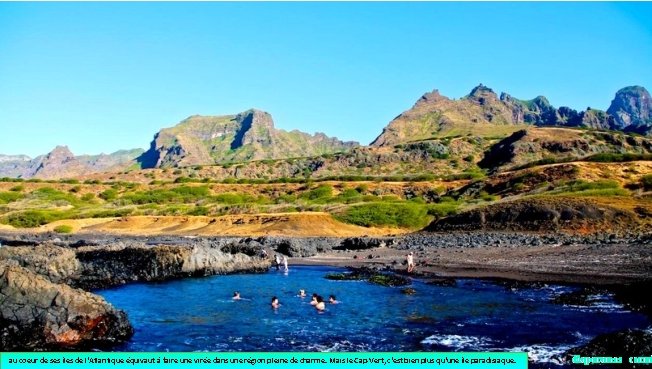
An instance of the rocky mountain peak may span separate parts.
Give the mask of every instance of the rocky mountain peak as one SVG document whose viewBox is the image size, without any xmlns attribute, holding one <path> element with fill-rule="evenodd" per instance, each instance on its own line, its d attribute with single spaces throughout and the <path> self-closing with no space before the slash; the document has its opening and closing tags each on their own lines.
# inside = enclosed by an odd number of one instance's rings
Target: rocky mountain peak
<svg viewBox="0 0 652 369">
<path fill-rule="evenodd" d="M 231 144 L 231 149 L 235 150 L 236 149 L 249 144 L 273 145 L 273 137 L 274 125 L 272 117 L 269 113 L 255 109 L 250 109 L 250 110 L 237 114 L 235 120 L 239 122 L 241 126 L 240 130 L 236 132 L 235 138 Z"/>
<path fill-rule="evenodd" d="M 64 163 L 70 160 L 74 159 L 75 156 L 66 145 L 60 145 L 55 147 L 52 151 L 45 155 L 44 161 L 45 160 L 53 162 Z"/>
<path fill-rule="evenodd" d="M 607 112 L 614 117 L 616 128 L 628 131 L 632 131 L 645 134 L 652 132 L 652 99 L 649 92 L 643 86 L 630 86 L 621 89 L 617 92 Z"/>
<path fill-rule="evenodd" d="M 435 89 L 433 91 L 426 93 L 423 95 L 421 97 L 415 104 L 415 106 L 426 105 L 434 103 L 441 101 L 448 100 L 448 98 L 440 94 L 439 90 Z"/>
<path fill-rule="evenodd" d="M 477 102 L 481 105 L 485 105 L 493 102 L 499 99 L 498 98 L 497 94 L 490 88 L 486 86 L 481 83 L 477 86 L 473 88 L 469 95 L 467 97 L 469 100 Z"/>
</svg>

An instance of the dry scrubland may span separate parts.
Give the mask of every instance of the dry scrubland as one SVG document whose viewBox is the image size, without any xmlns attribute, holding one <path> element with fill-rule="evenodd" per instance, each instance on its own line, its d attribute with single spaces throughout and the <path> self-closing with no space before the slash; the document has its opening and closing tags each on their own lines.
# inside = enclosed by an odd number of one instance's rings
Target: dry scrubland
<svg viewBox="0 0 652 369">
<path fill-rule="evenodd" d="M 253 183 L 241 184 L 179 181 L 174 179 L 144 183 L 88 180 L 30 181 L 6 180 L 0 184 L 0 230 L 52 231 L 61 233 L 80 232 L 103 232 L 139 235 L 164 234 L 195 235 L 240 235 L 353 236 L 398 234 L 421 229 L 442 218 L 483 208 L 511 208 L 511 202 L 545 201 L 551 203 L 569 203 L 565 198 L 579 199 L 603 209 L 619 209 L 627 215 L 610 230 L 607 219 L 593 219 L 599 227 L 578 227 L 571 224 L 559 224 L 570 231 L 610 231 L 643 230 L 649 225 L 652 212 L 652 161 L 632 161 L 619 163 L 577 162 L 542 165 L 504 172 L 477 179 L 409 182 L 363 181 L 306 181 L 302 183 Z M 138 173 L 147 176 L 148 169 Z"/>
</svg>

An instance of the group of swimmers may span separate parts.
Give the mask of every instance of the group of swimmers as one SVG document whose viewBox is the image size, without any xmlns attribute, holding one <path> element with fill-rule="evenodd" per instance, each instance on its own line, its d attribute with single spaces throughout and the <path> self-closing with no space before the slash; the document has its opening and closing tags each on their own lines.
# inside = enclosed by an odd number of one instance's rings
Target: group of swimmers
<svg viewBox="0 0 652 369">
<path fill-rule="evenodd" d="M 314 306 L 318 311 L 323 311 L 326 307 L 325 302 L 322 296 L 315 293 L 313 293 L 311 300 L 310 305 Z M 271 300 L 271 307 L 275 309 L 281 306 L 278 298 L 275 295 Z M 339 302 L 334 295 L 330 295 L 328 302 L 331 304 L 338 304 Z M 235 291 L 233 295 L 232 300 L 240 300 L 242 299 L 239 292 Z M 299 292 L 298 297 L 303 298 L 307 297 L 305 290 L 301 289 Z"/>
<path fill-rule="evenodd" d="M 322 296 L 316 293 L 313 293 L 311 298 L 310 305 L 314 306 L 317 310 L 321 311 L 325 310 L 325 302 Z M 328 302 L 331 304 L 337 304 L 340 302 L 336 299 L 335 295 L 330 295 L 329 298 Z M 298 297 L 303 298 L 307 296 L 305 292 L 302 288 L 299 292 Z"/>
</svg>

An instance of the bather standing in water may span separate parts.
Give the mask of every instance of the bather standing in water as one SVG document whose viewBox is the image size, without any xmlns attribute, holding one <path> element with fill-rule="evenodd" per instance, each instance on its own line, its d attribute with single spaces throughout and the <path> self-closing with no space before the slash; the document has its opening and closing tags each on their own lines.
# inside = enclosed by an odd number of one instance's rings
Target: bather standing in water
<svg viewBox="0 0 652 369">
<path fill-rule="evenodd" d="M 412 273 L 414 270 L 415 265 L 414 263 L 414 259 L 413 252 L 410 252 L 407 256 L 407 273 Z"/>
<path fill-rule="evenodd" d="M 280 270 L 280 266 L 281 260 L 279 255 L 277 254 L 275 254 L 275 265 L 277 270 Z"/>
<path fill-rule="evenodd" d="M 232 298 L 234 300 L 239 300 L 241 299 L 240 294 L 238 291 L 235 291 Z"/>
<path fill-rule="evenodd" d="M 325 303 L 322 297 L 323 296 L 318 295 L 316 298 L 316 304 L 314 305 L 315 307 L 318 311 L 322 311 L 325 310 Z"/>
<path fill-rule="evenodd" d="M 288 260 L 286 256 L 283 256 L 282 261 L 283 259 L 284 271 L 287 272 L 288 272 L 289 268 L 288 270 Z"/>
<path fill-rule="evenodd" d="M 317 305 L 318 301 L 317 300 L 318 295 L 315 293 L 312 294 L 312 295 L 310 304 L 314 306 Z"/>
</svg>

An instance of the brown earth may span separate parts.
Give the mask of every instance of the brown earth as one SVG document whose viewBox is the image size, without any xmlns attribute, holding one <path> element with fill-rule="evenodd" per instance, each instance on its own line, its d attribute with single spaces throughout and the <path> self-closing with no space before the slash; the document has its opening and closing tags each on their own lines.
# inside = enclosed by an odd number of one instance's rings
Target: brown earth
<svg viewBox="0 0 652 369">
<path fill-rule="evenodd" d="M 304 237 L 342 237 L 383 236 L 401 234 L 407 230 L 391 228 L 369 228 L 346 224 L 333 219 L 330 214 L 317 212 L 257 214 L 227 215 L 216 217 L 192 216 L 138 216 L 119 218 L 87 219 L 74 219 L 57 221 L 28 231 L 49 232 L 60 225 L 68 225 L 73 227 L 73 231 L 77 233 L 99 233 L 134 236 L 171 235 L 202 236 L 237 236 L 248 237 L 271 236 Z M 13 229 L 17 232 L 25 232 L 17 230 Z"/>
</svg>

